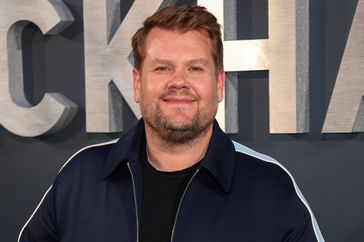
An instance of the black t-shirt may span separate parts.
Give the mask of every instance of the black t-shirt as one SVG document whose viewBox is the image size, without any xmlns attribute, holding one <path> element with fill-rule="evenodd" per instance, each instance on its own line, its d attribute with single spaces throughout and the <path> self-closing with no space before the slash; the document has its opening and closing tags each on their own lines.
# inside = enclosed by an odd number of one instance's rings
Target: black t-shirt
<svg viewBox="0 0 364 242">
<path fill-rule="evenodd" d="M 142 169 L 143 182 L 142 201 L 142 206 L 140 228 L 140 242 L 165 242 L 170 241 L 173 226 L 178 206 L 183 193 L 189 181 L 193 175 L 199 164 L 199 163 L 183 170 L 172 172 L 164 172 L 156 170 L 147 160 L 145 150 L 142 155 L 143 168 Z"/>
</svg>

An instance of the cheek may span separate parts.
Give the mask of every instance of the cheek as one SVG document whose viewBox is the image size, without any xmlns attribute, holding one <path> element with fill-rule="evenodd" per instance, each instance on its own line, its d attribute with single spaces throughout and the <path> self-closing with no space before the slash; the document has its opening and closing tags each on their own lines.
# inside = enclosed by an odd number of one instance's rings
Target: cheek
<svg viewBox="0 0 364 242">
<path fill-rule="evenodd" d="M 140 96 L 142 101 L 146 102 L 150 102 L 155 101 L 156 98 L 157 100 L 160 94 L 160 90 L 159 92 L 160 87 L 153 82 L 144 82 L 141 86 Z"/>
<path fill-rule="evenodd" d="M 216 102 L 216 101 L 218 98 L 218 91 L 216 85 L 216 84 L 213 80 L 211 83 L 211 81 L 209 82 L 205 82 L 204 85 L 200 85 L 197 87 L 202 98 L 206 100 L 206 102 L 209 102 L 210 106 L 212 103 L 210 102 Z"/>
</svg>

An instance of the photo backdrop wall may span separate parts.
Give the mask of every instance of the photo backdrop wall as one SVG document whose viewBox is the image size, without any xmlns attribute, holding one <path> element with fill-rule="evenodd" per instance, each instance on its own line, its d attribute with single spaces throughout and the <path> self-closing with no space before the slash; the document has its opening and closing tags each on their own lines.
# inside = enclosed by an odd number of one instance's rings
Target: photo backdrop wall
<svg viewBox="0 0 364 242">
<path fill-rule="evenodd" d="M 234 71 L 233 63 L 227 63 L 230 78 L 225 109 L 226 118 L 222 119 L 231 138 L 277 159 L 292 173 L 314 212 L 326 241 L 334 242 L 349 241 L 364 241 L 364 195 L 363 191 L 364 179 L 364 144 L 362 103 L 364 76 L 360 74 L 360 69 L 364 69 L 364 58 L 362 52 L 363 35 L 355 34 L 355 26 L 364 26 L 363 0 L 326 0 L 304 1 L 296 0 L 285 6 L 278 6 L 278 10 L 294 15 L 286 17 L 288 24 L 293 21 L 294 30 L 298 33 L 275 43 L 273 50 L 280 48 L 276 55 L 281 54 L 282 59 L 269 57 L 250 68 L 246 62 L 238 62 L 240 70 Z M 112 44 L 113 39 L 127 41 L 131 36 L 124 36 L 132 26 L 123 24 L 126 32 L 120 34 L 119 23 L 126 23 L 128 11 L 139 1 L 125 0 L 105 1 L 105 20 L 99 23 L 95 19 L 103 19 L 99 16 L 92 16 L 93 11 L 102 12 L 99 8 L 103 1 L 62 0 L 69 13 L 62 12 L 65 22 L 57 35 L 43 35 L 40 27 L 33 23 L 24 23 L 22 32 L 17 29 L 11 29 L 10 33 L 21 33 L 20 40 L 11 46 L 8 41 L 8 29 L 0 28 L 2 45 L 0 51 L 11 49 L 21 50 L 20 55 L 5 55 L 11 60 L 22 57 L 24 81 L 12 82 L 9 89 L 7 76 L 19 77 L 19 71 L 5 75 L 3 64 L 0 85 L 1 100 L 0 133 L 0 241 L 16 241 L 20 230 L 30 216 L 62 166 L 73 153 L 84 146 L 116 138 L 123 134 L 116 129 L 126 129 L 136 122 L 136 106 L 129 106 L 130 96 L 121 95 L 129 92 L 120 83 L 108 84 L 106 79 L 129 80 L 126 67 L 131 61 L 120 60 L 120 55 L 110 55 L 97 69 L 114 71 L 121 76 L 105 76 L 104 85 L 109 92 L 112 105 L 107 108 L 106 130 L 92 130 L 92 125 L 86 125 L 94 114 L 96 119 L 105 116 L 104 112 L 96 112 L 101 99 L 97 96 L 87 96 L 87 90 L 96 86 L 90 84 L 89 55 L 94 53 L 87 48 L 91 46 L 88 38 L 98 38 L 97 25 L 103 26 L 107 29 L 106 43 Z M 278 21 L 273 28 L 269 10 L 277 0 L 238 0 L 233 4 L 225 2 L 225 7 L 236 5 L 236 12 L 228 9 L 221 11 L 225 25 L 225 40 L 255 40 L 268 46 L 274 45 L 267 43 L 281 29 Z M 57 126 L 45 135 L 35 136 L 37 132 L 43 132 L 46 126 L 30 126 L 34 121 L 27 111 L 13 113 L 6 98 L 9 93 L 13 93 L 11 97 L 17 107 L 23 105 L 22 98 L 27 100 L 29 106 L 40 105 L 45 93 L 59 93 L 68 98 L 69 118 L 62 128 Z M 352 97 L 360 97 L 352 112 L 332 112 L 334 123 L 343 122 L 349 129 L 338 126 L 330 132 L 323 130 L 328 118 L 327 114 L 336 99 L 346 107 L 355 106 L 349 103 Z M 294 95 L 288 91 L 289 100 L 271 92 L 285 73 L 294 73 L 294 82 L 290 82 Z M 2 25 L 9 15 L 13 16 L 22 0 L 5 0 L 0 8 Z M 240 46 L 245 52 L 235 58 L 230 56 L 226 62 L 254 56 L 265 57 L 254 49 Z M 297 53 L 287 63 L 282 75 L 272 76 L 278 61 L 285 61 L 291 53 Z M 115 48 L 121 55 L 128 55 L 130 46 Z M 197 1 L 165 1 L 161 4 L 178 4 L 193 3 Z M 285 113 L 273 120 L 272 114 L 281 107 Z M 275 132 L 272 123 L 278 119 L 277 126 L 287 132 Z M 18 62 L 9 62 L 10 70 L 19 70 Z M 337 88 L 341 88 L 337 98 L 332 98 Z M 344 70 L 353 67 L 349 76 Z M 276 100 L 278 96 L 278 107 L 271 106 Z M 293 106 L 283 99 L 298 103 Z M 13 90 L 24 90 L 24 94 Z M 288 25 L 282 21 L 282 28 Z M 19 18 L 25 13 L 20 11 Z M 50 115 L 47 111 L 41 115 Z M 13 8 L 6 8 L 10 3 Z"/>
</svg>

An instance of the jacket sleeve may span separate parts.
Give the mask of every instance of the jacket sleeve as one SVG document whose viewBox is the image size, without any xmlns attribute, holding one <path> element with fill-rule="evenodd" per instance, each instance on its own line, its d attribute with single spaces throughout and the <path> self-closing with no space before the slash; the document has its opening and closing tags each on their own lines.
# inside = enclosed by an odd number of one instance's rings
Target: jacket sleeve
<svg viewBox="0 0 364 242">
<path fill-rule="evenodd" d="M 286 226 L 289 228 L 287 233 L 283 241 L 286 242 L 324 242 L 324 239 L 314 216 L 307 202 L 300 191 L 296 184 L 295 187 L 295 192 L 292 193 L 288 209 L 288 218 Z"/>
<path fill-rule="evenodd" d="M 53 195 L 54 197 L 54 192 L 52 187 L 50 187 L 42 199 L 40 203 L 28 221 L 24 226 L 21 232 L 20 231 L 18 242 L 57 242 L 58 240 L 55 211 L 54 200 Z"/>
</svg>

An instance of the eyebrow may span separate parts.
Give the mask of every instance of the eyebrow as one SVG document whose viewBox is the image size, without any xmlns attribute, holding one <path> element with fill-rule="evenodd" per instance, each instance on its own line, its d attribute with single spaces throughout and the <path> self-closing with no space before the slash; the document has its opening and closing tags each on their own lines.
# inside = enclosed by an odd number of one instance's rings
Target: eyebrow
<svg viewBox="0 0 364 242">
<path fill-rule="evenodd" d="M 156 64 L 160 64 L 173 65 L 173 62 L 167 59 L 161 59 L 157 58 L 151 61 L 153 62 L 151 63 Z"/>
<path fill-rule="evenodd" d="M 209 63 L 209 61 L 205 59 L 201 58 L 196 59 L 188 60 L 186 63 L 186 65 L 190 65 L 201 64 L 205 66 L 207 66 Z M 157 59 L 152 60 L 152 63 L 155 64 L 162 64 L 169 65 L 173 66 L 174 64 L 171 60 L 165 59 L 155 58 Z"/>
<path fill-rule="evenodd" d="M 201 64 L 205 66 L 208 66 L 209 62 L 208 60 L 201 58 L 197 58 L 199 59 L 195 59 L 187 61 L 187 63 L 185 64 L 190 65 Z"/>
</svg>

